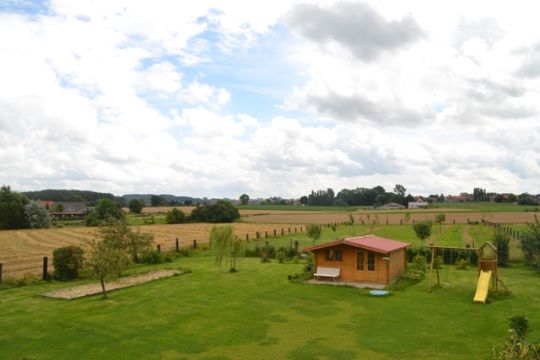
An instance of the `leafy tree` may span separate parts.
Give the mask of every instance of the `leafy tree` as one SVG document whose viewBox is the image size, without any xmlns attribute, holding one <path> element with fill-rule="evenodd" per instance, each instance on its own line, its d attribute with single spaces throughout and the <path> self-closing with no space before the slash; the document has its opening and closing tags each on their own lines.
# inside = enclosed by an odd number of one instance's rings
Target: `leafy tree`
<svg viewBox="0 0 540 360">
<path fill-rule="evenodd" d="M 151 198 L 151 206 L 155 207 L 160 206 L 166 203 L 165 199 L 162 197 L 158 195 L 152 195 Z"/>
<path fill-rule="evenodd" d="M 493 348 L 493 354 L 495 359 L 500 360 L 539 360 L 540 358 L 539 346 L 529 343 L 526 338 L 526 335 L 529 331 L 528 321 L 524 316 L 518 315 L 510 318 L 510 326 L 508 338 L 504 344 Z"/>
<path fill-rule="evenodd" d="M 404 221 L 407 225 L 410 222 L 411 214 L 408 212 L 407 211 L 404 215 Z"/>
<path fill-rule="evenodd" d="M 218 200 L 216 204 L 211 204 L 207 205 L 199 206 L 193 209 L 188 219 L 193 222 L 201 222 L 220 223 L 232 222 L 240 218 L 240 214 L 237 208 L 233 206 L 230 202 L 222 200 Z"/>
<path fill-rule="evenodd" d="M 94 226 L 113 221 L 119 219 L 123 219 L 123 213 L 121 208 L 112 200 L 108 198 L 102 198 L 97 201 L 93 212 L 89 212 L 87 216 L 86 222 L 87 226 Z"/>
<path fill-rule="evenodd" d="M 320 225 L 316 224 L 310 224 L 306 226 L 306 230 L 308 237 L 310 237 L 313 241 L 313 243 L 321 237 L 321 235 L 322 229 Z"/>
<path fill-rule="evenodd" d="M 404 197 L 406 192 L 406 188 L 402 185 L 398 184 L 396 184 L 393 190 L 393 192 L 399 196 L 400 196 Z"/>
<path fill-rule="evenodd" d="M 307 205 L 308 203 L 308 198 L 307 196 L 304 196 L 300 197 L 300 203 L 304 205 Z"/>
<path fill-rule="evenodd" d="M 139 259 L 139 255 L 147 251 L 151 250 L 153 243 L 153 235 L 150 233 L 141 233 L 140 231 L 134 232 L 129 228 L 125 219 L 120 219 L 111 222 L 108 226 L 102 227 L 100 230 L 102 240 L 108 247 L 124 251 L 131 256 L 131 259 L 136 263 Z"/>
<path fill-rule="evenodd" d="M 144 207 L 144 201 L 141 199 L 133 199 L 129 201 L 128 205 L 130 212 L 134 213 L 135 214 L 141 214 L 142 211 Z"/>
<path fill-rule="evenodd" d="M 113 278 L 119 275 L 130 263 L 129 258 L 125 250 L 123 249 L 113 247 L 111 243 L 103 240 L 99 241 L 94 240 L 90 244 L 90 253 L 86 260 L 85 266 L 90 270 L 91 274 L 97 277 L 100 281 L 103 298 L 107 297 L 106 293 L 105 280 L 109 278 Z"/>
<path fill-rule="evenodd" d="M 42 204 L 36 201 L 32 200 L 24 207 L 26 222 L 30 228 L 49 228 L 51 220 L 49 212 Z"/>
<path fill-rule="evenodd" d="M 507 266 L 509 259 L 509 244 L 510 240 L 508 236 L 499 228 L 497 228 L 494 233 L 493 242 L 497 249 L 497 262 L 499 266 Z"/>
<path fill-rule="evenodd" d="M 540 222 L 537 216 L 535 216 L 535 222 L 527 224 L 527 230 L 523 234 L 520 240 L 521 244 L 521 248 L 525 258 L 527 264 L 540 268 Z"/>
<path fill-rule="evenodd" d="M 326 189 L 328 190 L 318 190 L 317 192 L 313 191 L 311 193 L 308 197 L 308 205 L 315 206 L 330 206 L 334 205 L 334 197 L 335 199 L 334 191 L 330 188 Z"/>
<path fill-rule="evenodd" d="M 423 222 L 418 222 L 413 225 L 413 228 L 416 234 L 417 238 L 421 240 L 422 244 L 423 247 L 424 245 L 424 240 L 430 236 L 431 234 L 432 225 L 431 221 L 421 221 Z"/>
<path fill-rule="evenodd" d="M 443 213 L 435 215 L 435 221 L 438 225 L 439 223 L 439 235 L 442 231 L 442 223 L 446 221 L 446 215 Z"/>
<path fill-rule="evenodd" d="M 63 281 L 75 279 L 79 278 L 79 271 L 81 270 L 83 263 L 84 255 L 82 248 L 75 246 L 68 246 L 55 249 L 53 252 L 54 278 Z"/>
<path fill-rule="evenodd" d="M 524 194 L 520 194 L 517 199 L 517 203 L 520 205 L 537 205 L 538 203 L 533 199 L 531 195 L 527 193 L 522 193 Z"/>
<path fill-rule="evenodd" d="M 10 186 L 2 186 L 0 189 L 0 229 L 15 229 L 26 228 L 28 225 L 26 221 L 24 206 L 29 202 L 25 196 L 15 192 L 12 192 Z"/>
<path fill-rule="evenodd" d="M 61 203 L 56 203 L 54 206 L 54 210 L 52 211 L 57 212 L 64 212 L 64 205 Z"/>
<path fill-rule="evenodd" d="M 234 235 L 233 228 L 230 224 L 225 226 L 213 226 L 210 232 L 210 245 L 215 255 L 215 261 L 217 266 L 221 266 L 223 259 L 230 258 L 230 272 L 237 272 L 236 265 L 236 258 L 240 255 L 242 248 L 242 242 Z"/>
<path fill-rule="evenodd" d="M 246 194 L 242 194 L 239 198 L 240 201 L 242 205 L 247 205 L 249 203 L 250 197 Z"/>
<path fill-rule="evenodd" d="M 186 217 L 183 211 L 176 208 L 172 209 L 166 213 L 166 222 L 169 224 L 178 224 L 183 223 L 186 221 Z"/>
</svg>

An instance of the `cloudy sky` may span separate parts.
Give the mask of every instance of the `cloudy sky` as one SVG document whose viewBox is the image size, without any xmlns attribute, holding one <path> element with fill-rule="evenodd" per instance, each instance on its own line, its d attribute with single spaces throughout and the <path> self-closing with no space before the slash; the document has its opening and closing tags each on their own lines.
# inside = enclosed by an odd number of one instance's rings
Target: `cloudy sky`
<svg viewBox="0 0 540 360">
<path fill-rule="evenodd" d="M 540 35 L 539 9 L 529 1 L 408 1 L 324 2 L 300 1 L 52 0 L 48 1 L 0 0 L 0 182 L 20 191 L 49 188 L 84 189 L 124 194 L 136 192 L 235 198 L 240 195 L 298 197 L 313 189 L 369 187 L 381 184 L 389 190 L 398 182 L 415 194 L 472 192 L 473 186 L 500 192 L 540 192 Z"/>
</svg>

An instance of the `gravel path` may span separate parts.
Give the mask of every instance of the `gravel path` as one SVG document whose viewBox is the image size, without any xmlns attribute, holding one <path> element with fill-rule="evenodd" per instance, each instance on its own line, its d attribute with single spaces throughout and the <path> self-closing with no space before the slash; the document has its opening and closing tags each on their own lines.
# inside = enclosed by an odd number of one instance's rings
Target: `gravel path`
<svg viewBox="0 0 540 360">
<path fill-rule="evenodd" d="M 106 291 L 108 292 L 113 290 L 132 286 L 148 282 L 153 280 L 170 277 L 184 273 L 179 270 L 162 270 L 140 275 L 136 275 L 120 278 L 114 281 L 105 283 Z M 100 283 L 93 283 L 54 291 L 43 294 L 43 296 L 64 299 L 74 299 L 91 295 L 100 294 L 102 290 Z"/>
</svg>

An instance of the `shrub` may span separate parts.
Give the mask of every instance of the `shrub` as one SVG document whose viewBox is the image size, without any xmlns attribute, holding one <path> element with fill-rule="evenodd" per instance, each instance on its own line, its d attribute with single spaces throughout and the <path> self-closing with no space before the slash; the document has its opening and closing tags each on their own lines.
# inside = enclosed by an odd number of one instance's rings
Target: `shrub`
<svg viewBox="0 0 540 360">
<path fill-rule="evenodd" d="M 284 261 L 286 257 L 285 251 L 284 251 L 280 249 L 276 254 L 276 258 L 279 263 L 284 263 Z"/>
<path fill-rule="evenodd" d="M 505 266 L 508 264 L 509 256 L 509 237 L 499 228 L 495 230 L 494 239 L 494 244 L 497 248 L 497 262 L 499 266 Z"/>
<path fill-rule="evenodd" d="M 416 255 L 413 260 L 412 270 L 413 269 L 419 271 L 425 272 L 426 263 L 426 259 L 424 256 L 420 255 Z"/>
<path fill-rule="evenodd" d="M 129 211 L 135 214 L 141 214 L 142 211 L 144 206 L 144 201 L 141 199 L 131 199 L 128 204 Z"/>
<path fill-rule="evenodd" d="M 469 261 L 463 258 L 460 258 L 456 263 L 456 269 L 459 270 L 466 270 L 471 265 Z"/>
<path fill-rule="evenodd" d="M 24 273 L 22 276 L 18 277 L 7 277 L 3 279 L 2 283 L 0 283 L 0 286 L 15 287 L 19 287 L 37 283 L 41 280 L 41 278 L 35 275 L 28 273 Z"/>
<path fill-rule="evenodd" d="M 176 208 L 173 208 L 173 209 L 167 212 L 166 215 L 166 222 L 169 224 L 178 224 L 183 223 L 186 221 L 186 217 L 183 211 L 180 210 Z"/>
<path fill-rule="evenodd" d="M 320 225 L 316 224 L 310 224 L 306 226 L 306 232 L 309 238 L 310 237 L 314 242 L 317 240 L 321 237 L 321 233 L 322 229 Z"/>
<path fill-rule="evenodd" d="M 79 277 L 79 272 L 82 268 L 84 256 L 83 255 L 83 251 L 80 247 L 74 246 L 69 246 L 65 247 L 54 249 L 53 256 L 53 264 L 55 269 L 54 274 L 55 279 L 63 281 L 75 279 Z"/>
<path fill-rule="evenodd" d="M 240 218 L 239 210 L 229 202 L 220 200 L 215 204 L 199 206 L 193 209 L 188 219 L 193 222 L 227 223 L 232 222 Z"/>
<path fill-rule="evenodd" d="M 141 258 L 141 262 L 145 264 L 159 264 L 164 262 L 164 258 L 161 252 L 155 251 L 144 252 Z"/>
</svg>

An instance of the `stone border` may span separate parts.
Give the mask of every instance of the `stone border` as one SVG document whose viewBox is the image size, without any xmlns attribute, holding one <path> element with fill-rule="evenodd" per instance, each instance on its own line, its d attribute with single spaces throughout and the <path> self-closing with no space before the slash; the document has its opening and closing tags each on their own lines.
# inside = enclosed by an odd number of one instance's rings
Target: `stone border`
<svg viewBox="0 0 540 360">
<path fill-rule="evenodd" d="M 129 276 L 117 279 L 106 283 L 106 291 L 107 293 L 113 290 L 129 287 L 159 279 L 183 274 L 184 272 L 180 270 L 160 270 L 158 271 L 136 275 Z M 53 298 L 66 299 L 70 300 L 102 293 L 101 283 L 93 283 L 64 289 L 57 290 L 45 293 L 43 296 Z"/>
</svg>

